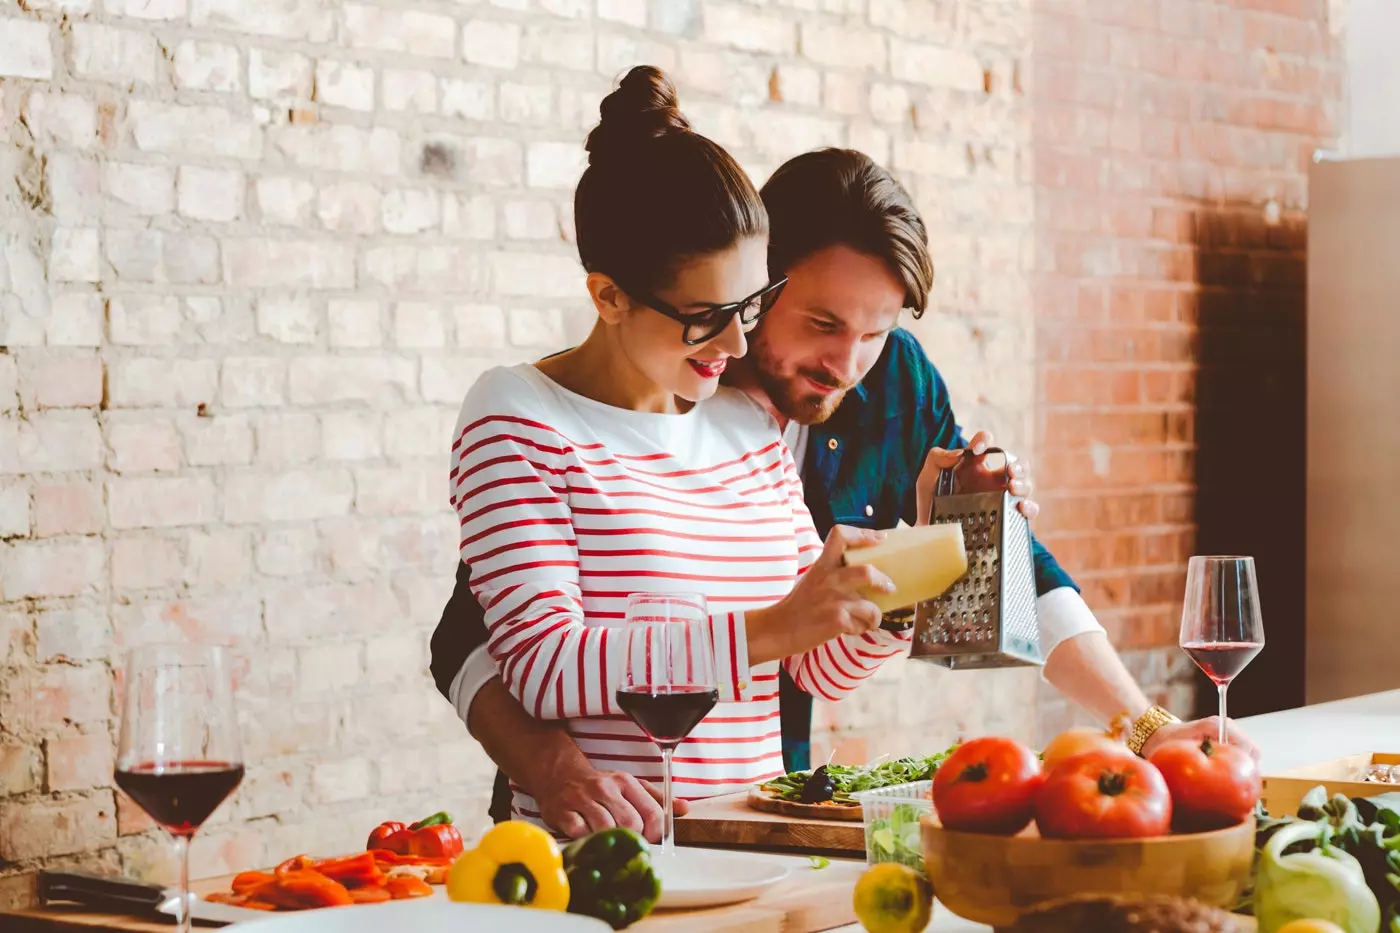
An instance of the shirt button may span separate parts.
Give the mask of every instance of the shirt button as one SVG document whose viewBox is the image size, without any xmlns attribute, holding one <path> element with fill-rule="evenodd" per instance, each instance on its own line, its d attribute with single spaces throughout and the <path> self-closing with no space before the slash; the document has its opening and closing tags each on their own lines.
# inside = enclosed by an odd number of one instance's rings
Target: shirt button
<svg viewBox="0 0 1400 933">
<path fill-rule="evenodd" d="M 832 438 L 828 440 L 827 445 L 829 449 L 834 451 L 838 449 L 839 444 L 838 439 Z"/>
<path fill-rule="evenodd" d="M 873 506 L 867 505 L 865 508 L 865 513 L 867 517 L 873 516 Z"/>
</svg>

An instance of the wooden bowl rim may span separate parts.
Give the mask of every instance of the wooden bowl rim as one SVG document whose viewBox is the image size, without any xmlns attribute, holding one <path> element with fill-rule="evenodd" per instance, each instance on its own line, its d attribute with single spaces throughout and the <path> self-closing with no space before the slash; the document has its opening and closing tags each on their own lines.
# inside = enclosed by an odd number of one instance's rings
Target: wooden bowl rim
<svg viewBox="0 0 1400 933">
<path fill-rule="evenodd" d="M 946 829 L 938 820 L 936 811 L 924 814 L 920 819 L 921 826 L 945 836 L 961 840 L 991 842 L 1002 841 L 1006 846 L 1021 845 L 1034 845 L 1070 847 L 1095 846 L 1132 846 L 1146 844 L 1171 844 L 1208 843 L 1212 841 L 1234 840 L 1236 836 L 1248 835 L 1252 841 L 1257 829 L 1256 815 L 1251 814 L 1242 822 L 1218 829 L 1189 833 L 1170 833 L 1165 835 L 1142 837 L 1094 837 L 1070 839 L 1060 838 L 1047 838 L 1040 835 L 1033 820 L 1026 830 L 1011 836 Z"/>
</svg>

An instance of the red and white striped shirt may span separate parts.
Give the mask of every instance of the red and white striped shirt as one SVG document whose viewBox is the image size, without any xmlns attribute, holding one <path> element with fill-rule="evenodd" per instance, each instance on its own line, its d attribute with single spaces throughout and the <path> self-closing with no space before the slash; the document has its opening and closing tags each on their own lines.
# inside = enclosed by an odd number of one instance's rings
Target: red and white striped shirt
<svg viewBox="0 0 1400 933">
<path fill-rule="evenodd" d="M 461 409 L 453 449 L 450 497 L 461 523 L 461 558 L 471 569 L 471 589 L 485 610 L 490 652 L 505 685 L 535 717 L 568 720 L 570 733 L 594 765 L 660 781 L 661 757 L 657 747 L 616 706 L 614 696 L 622 678 L 626 645 L 613 629 L 624 622 L 628 595 L 635 592 L 700 592 L 709 604 L 721 701 L 674 753 L 675 793 L 687 799 L 733 792 L 782 773 L 777 662 L 749 665 L 743 612 L 781 600 L 821 550 L 793 460 L 770 416 L 747 396 L 726 388 L 681 415 L 623 410 L 565 390 L 529 364 L 488 370 L 469 391 Z M 799 687 L 822 698 L 838 699 L 907 646 L 907 639 L 880 630 L 872 634 L 841 637 L 783 662 Z M 514 805 L 518 815 L 538 819 L 536 802 L 516 788 Z"/>
</svg>

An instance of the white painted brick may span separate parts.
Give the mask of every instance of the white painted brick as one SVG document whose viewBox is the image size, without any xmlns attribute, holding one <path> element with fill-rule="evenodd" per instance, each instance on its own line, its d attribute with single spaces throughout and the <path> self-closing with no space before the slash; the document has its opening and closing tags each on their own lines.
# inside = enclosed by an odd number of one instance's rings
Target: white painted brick
<svg viewBox="0 0 1400 933">
<path fill-rule="evenodd" d="M 878 72 L 885 72 L 887 55 L 885 35 L 879 31 L 854 28 L 847 25 L 832 25 L 808 21 L 800 25 L 800 50 L 803 57 L 821 64 L 842 68 L 852 68 Z"/>
<path fill-rule="evenodd" d="M 97 108 L 93 101 L 78 94 L 34 91 L 25 101 L 23 112 L 26 125 L 42 141 L 79 149 L 87 149 L 96 144 L 98 127 Z M 51 175 L 50 183 L 55 182 Z"/>
<path fill-rule="evenodd" d="M 162 346 L 177 343 L 185 320 L 178 299 L 172 296 L 152 295 L 118 295 L 108 300 L 108 313 L 110 340 L 116 345 L 147 346 Z"/>
<path fill-rule="evenodd" d="M 952 49 L 929 44 L 890 39 L 891 75 L 897 80 L 936 87 L 980 92 L 983 88 L 983 69 L 975 56 L 964 48 Z"/>
<path fill-rule="evenodd" d="M 437 191 L 430 189 L 413 189 L 399 188 L 387 192 L 383 197 L 381 209 L 384 230 L 394 234 L 413 234 L 436 228 L 440 222 L 440 210 Z"/>
<path fill-rule="evenodd" d="M 51 411 L 32 414 L 24 420 L 0 419 L 0 473 L 38 473 L 76 471 L 101 468 L 103 460 L 102 436 L 94 412 L 82 410 L 78 411 Z"/>
<path fill-rule="evenodd" d="M 222 272 L 219 241 L 211 236 L 186 234 L 167 236 L 164 241 L 163 257 L 165 273 L 169 282 L 180 284 L 216 284 L 222 281 Z"/>
<path fill-rule="evenodd" d="M 282 225 L 305 226 L 310 224 L 316 196 L 316 188 L 312 183 L 303 179 L 284 176 L 259 177 L 256 182 L 256 196 L 260 214 L 265 221 Z"/>
<path fill-rule="evenodd" d="M 318 330 L 318 315 L 315 307 L 309 299 L 304 298 L 266 298 L 257 300 L 256 307 L 258 333 L 281 343 L 296 344 L 309 344 L 315 341 Z"/>
<path fill-rule="evenodd" d="M 334 37 L 335 19 L 334 7 L 323 0 L 276 0 L 272 2 L 249 3 L 245 0 L 192 0 L 191 16 L 194 25 L 229 29 L 238 32 L 317 42 L 328 42 Z"/>
<path fill-rule="evenodd" d="M 507 123 L 534 125 L 550 124 L 553 116 L 552 106 L 553 94 L 552 89 L 546 85 L 527 85 L 511 83 L 503 83 L 500 88 L 500 118 Z"/>
<path fill-rule="evenodd" d="M 593 73 L 596 60 L 596 46 L 594 30 L 576 25 L 530 24 L 525 29 L 521 42 L 521 58 L 524 63 Z M 598 102 L 606 91 L 591 96 L 593 113 L 596 122 Z"/>
<path fill-rule="evenodd" d="M 364 672 L 365 666 L 364 645 L 358 641 L 338 644 L 314 645 L 297 649 L 298 659 L 298 691 L 313 695 L 330 690 L 340 690 L 354 686 Z M 317 774 L 326 775 L 326 771 L 318 769 Z"/>
<path fill-rule="evenodd" d="M 98 282 L 101 277 L 101 255 L 98 230 L 94 228 L 62 227 L 55 229 L 52 237 L 49 270 L 50 280 L 57 282 Z"/>
<path fill-rule="evenodd" d="M 537 142 L 530 144 L 527 153 L 527 182 L 530 188 L 555 188 L 573 190 L 587 165 L 587 154 L 580 143 Z"/>
<path fill-rule="evenodd" d="M 382 344 L 382 311 L 380 305 L 374 301 L 350 299 L 332 299 L 328 306 L 329 338 L 331 347 L 344 348 L 366 348 L 377 347 Z"/>
<path fill-rule="evenodd" d="M 316 460 L 321 448 L 320 426 L 315 415 L 304 413 L 266 414 L 255 423 L 255 462 L 261 466 L 287 466 L 311 463 Z"/>
<path fill-rule="evenodd" d="M 829 72 L 824 76 L 822 105 L 827 112 L 853 116 L 861 115 L 867 107 L 867 95 L 863 79 L 859 76 L 840 72 Z"/>
<path fill-rule="evenodd" d="M 471 356 L 446 357 L 424 356 L 419 390 L 424 400 L 460 406 L 466 392 L 481 374 L 495 364 L 492 360 Z"/>
<path fill-rule="evenodd" d="M 105 0 L 104 7 L 108 14 L 146 20 L 178 21 L 185 19 L 187 12 L 187 0 Z"/>
<path fill-rule="evenodd" d="M 482 19 L 471 19 L 462 26 L 463 57 L 468 63 L 504 69 L 515 69 L 519 64 L 522 33 L 520 24 L 516 23 Z"/>
<path fill-rule="evenodd" d="M 495 239 L 497 229 L 495 204 L 490 197 L 481 195 L 457 195 L 446 191 L 443 196 L 443 229 L 446 236 L 482 240 Z"/>
<path fill-rule="evenodd" d="M 674 44 L 632 35 L 623 35 L 609 31 L 599 33 L 597 37 L 597 69 L 601 74 L 620 77 L 638 62 L 646 62 L 668 73 L 675 72 L 678 55 Z M 590 103 L 593 124 L 597 122 L 597 103 L 602 97 L 591 94 Z"/>
<path fill-rule="evenodd" d="M 19 400 L 18 395 L 20 380 L 17 362 L 14 356 L 6 354 L 0 356 L 0 414 L 17 412 L 19 408 Z"/>
<path fill-rule="evenodd" d="M 871 86 L 869 101 L 871 115 L 877 120 L 899 124 L 910 118 L 910 100 L 908 88 L 901 84 L 876 83 Z"/>
<path fill-rule="evenodd" d="M 318 216 L 327 229 L 341 233 L 373 233 L 378 231 L 383 197 L 377 187 L 363 182 L 348 181 L 328 185 L 320 191 L 317 209 Z"/>
<path fill-rule="evenodd" d="M 101 584 L 106 564 L 104 548 L 101 539 L 81 537 L 41 542 L 16 541 L 10 544 L 0 544 L 0 599 L 9 601 L 33 598 L 73 596 L 95 592 Z"/>
<path fill-rule="evenodd" d="M 199 587 L 220 587 L 235 586 L 246 582 L 252 575 L 251 539 L 246 531 L 235 529 L 220 529 L 209 532 L 191 532 L 188 544 L 188 564 L 184 575 L 191 586 Z"/>
<path fill-rule="evenodd" d="M 86 480 L 69 481 L 40 481 L 35 484 L 33 500 L 34 537 L 98 534 L 102 532 L 105 516 L 100 487 Z"/>
<path fill-rule="evenodd" d="M 30 498 L 28 490 L 22 483 L 0 483 L 0 539 L 29 536 L 30 531 Z"/>
<path fill-rule="evenodd" d="M 390 68 L 384 68 L 382 75 L 382 97 L 385 108 L 392 111 L 405 111 L 430 114 L 437 112 L 438 78 L 431 72 Z"/>
<path fill-rule="evenodd" d="M 101 198 L 101 171 L 97 162 L 64 153 L 53 153 L 48 159 L 46 175 L 53 216 L 62 223 L 75 223 L 90 222 L 93 216 L 93 207 Z"/>
<path fill-rule="evenodd" d="M 778 14 L 767 14 L 733 3 L 723 3 L 716 0 L 708 0 L 702 7 L 703 36 L 707 41 L 747 51 L 777 54 L 793 54 L 796 46 L 795 26 L 791 18 Z"/>
<path fill-rule="evenodd" d="M 183 558 L 179 539 L 154 535 L 124 535 L 114 540 L 110 568 L 113 588 L 120 591 L 151 589 L 176 585 L 184 579 Z"/>
<path fill-rule="evenodd" d="M 223 108 L 208 106 L 186 106 L 133 99 L 128 105 L 128 118 L 137 147 L 143 151 L 190 155 L 228 156 L 246 159 L 257 159 L 262 153 L 262 129 L 249 118 Z"/>
<path fill-rule="evenodd" d="M 429 293 L 452 292 L 476 292 L 486 284 L 488 274 L 478 250 L 471 247 L 405 244 L 370 248 L 366 251 L 364 268 L 369 280 L 391 289 Z"/>
<path fill-rule="evenodd" d="M 857 122 L 851 124 L 848 129 L 848 143 L 850 147 L 868 155 L 880 165 L 889 165 L 891 160 L 891 140 L 889 132 L 871 123 Z"/>
<path fill-rule="evenodd" d="M 556 16 L 573 19 L 585 18 L 589 16 L 594 0 L 540 0 L 541 9 Z"/>
<path fill-rule="evenodd" d="M 134 408 L 183 407 L 193 408 L 199 404 L 212 402 L 216 394 L 217 366 L 214 360 L 137 358 L 129 360 L 116 360 L 109 365 L 108 391 L 110 406 Z"/>
<path fill-rule="evenodd" d="M 277 240 L 249 237 L 224 240 L 225 280 L 233 288 L 285 287 L 332 288 L 350 288 L 355 286 L 355 249 L 353 243 L 327 240 Z"/>
<path fill-rule="evenodd" d="M 249 92 L 254 98 L 272 100 L 308 100 L 311 96 L 313 73 L 311 60 L 303 55 L 253 48 L 249 56 Z"/>
<path fill-rule="evenodd" d="M 242 215 L 246 189 L 243 173 L 236 170 L 226 169 L 212 169 L 189 165 L 180 167 L 178 178 L 178 206 L 180 214 L 193 219 L 226 222 L 236 220 Z"/>
<path fill-rule="evenodd" d="M 78 408 L 99 406 L 102 396 L 103 365 L 101 359 L 95 356 L 52 355 L 36 356 L 27 354 L 21 362 L 21 402 L 24 409 L 30 412 L 45 408 Z"/>
<path fill-rule="evenodd" d="M 108 512 L 112 527 L 119 529 L 173 527 L 196 524 L 206 524 L 217 520 L 216 487 L 211 479 L 200 477 L 130 478 L 110 480 L 107 485 Z"/>
<path fill-rule="evenodd" d="M 416 302 L 400 302 L 395 309 L 395 341 L 398 346 L 408 348 L 438 348 L 444 346 L 446 342 L 441 309 L 435 304 Z"/>
<path fill-rule="evenodd" d="M 516 140 L 485 137 L 470 137 L 460 141 L 460 150 L 463 154 L 463 164 L 466 179 L 474 185 L 512 187 L 519 186 L 523 178 L 523 162 L 521 146 Z"/>
<path fill-rule="evenodd" d="M 170 213 L 174 207 L 174 173 L 170 168 L 155 165 L 115 162 L 107 162 L 103 167 L 103 189 L 112 198 L 139 214 L 153 216 Z"/>
<path fill-rule="evenodd" d="M 396 52 L 405 52 L 414 57 L 449 58 L 454 56 L 455 24 L 451 17 L 412 10 L 402 10 L 351 3 L 347 3 L 342 7 L 343 20 L 348 41 L 354 47 Z"/>
<path fill-rule="evenodd" d="M 314 405 L 341 402 L 365 402 L 377 407 L 395 406 L 412 397 L 416 366 L 412 360 L 396 358 L 320 357 L 302 356 L 289 361 L 289 398 L 294 405 Z"/>
<path fill-rule="evenodd" d="M 220 379 L 220 395 L 223 405 L 230 408 L 273 407 L 284 404 L 287 364 L 285 360 L 270 358 L 242 357 L 230 357 L 223 361 Z"/>
<path fill-rule="evenodd" d="M 152 84 L 156 79 L 160 54 L 157 40 L 149 32 L 135 29 L 122 29 L 94 23 L 78 22 L 71 25 L 71 50 L 73 71 L 77 76 L 126 86 L 132 83 Z"/>
<path fill-rule="evenodd" d="M 600 19 L 609 20 L 640 28 L 646 27 L 647 9 L 646 0 L 598 0 L 598 7 L 597 12 Z"/>
<path fill-rule="evenodd" d="M 106 433 L 109 469 L 121 474 L 179 470 L 183 462 L 180 439 L 173 421 L 167 418 L 153 418 L 148 416 L 122 417 L 126 413 L 111 412 L 106 419 Z"/>
<path fill-rule="evenodd" d="M 455 427 L 455 411 L 446 407 L 419 407 L 400 410 L 386 420 L 386 452 L 394 460 L 401 461 L 440 456 L 442 450 L 453 440 L 452 433 Z"/>
<path fill-rule="evenodd" d="M 356 498 L 355 511 L 364 515 L 401 515 L 433 512 L 441 508 L 443 495 L 441 469 L 412 466 L 363 469 L 355 471 Z"/>
<path fill-rule="evenodd" d="M 495 108 L 494 85 L 487 82 L 453 78 L 443 78 L 441 83 L 442 99 L 442 112 L 447 116 L 482 121 L 490 121 L 495 119 Z"/>
<path fill-rule="evenodd" d="M 224 521 L 237 524 L 276 521 L 302 521 L 348 514 L 354 497 L 354 482 L 348 470 L 317 470 L 279 471 L 268 473 L 239 473 L 228 475 L 224 485 Z"/>
<path fill-rule="evenodd" d="M 239 414 L 219 414 L 209 417 L 190 415 L 181 418 L 178 426 L 184 442 L 185 460 L 191 466 L 211 466 L 246 465 L 253 460 L 253 433 L 247 417 Z"/>
<path fill-rule="evenodd" d="M 291 577 L 309 574 L 316 568 L 318 559 L 318 539 L 313 527 L 278 527 L 258 530 L 255 537 L 255 564 L 260 573 L 275 577 Z"/>
<path fill-rule="evenodd" d="M 351 411 L 328 413 L 322 417 L 322 447 L 321 456 L 330 461 L 359 461 L 377 459 L 383 455 L 381 415 L 375 412 Z M 386 419 L 391 423 L 400 417 L 401 412 L 396 411 Z"/>
<path fill-rule="evenodd" d="M 290 125 L 274 128 L 270 137 L 274 147 L 293 164 L 305 168 L 356 173 L 395 175 L 400 171 L 402 143 L 398 133 L 391 129 L 380 127 L 369 129 L 340 124 Z"/>
<path fill-rule="evenodd" d="M 164 235 L 159 231 L 143 227 L 139 228 L 116 228 L 108 227 L 105 236 L 105 255 L 107 266 L 118 280 L 133 282 L 156 282 L 164 280 Z"/>
<path fill-rule="evenodd" d="M 505 235 L 512 239 L 556 239 L 559 235 L 557 208 L 552 202 L 535 200 L 511 200 L 504 205 Z"/>
<path fill-rule="evenodd" d="M 47 323 L 47 343 L 51 346 L 72 346 L 95 347 L 101 345 L 104 322 L 104 304 L 101 296 L 87 293 L 69 293 L 54 296 L 51 315 Z"/>
<path fill-rule="evenodd" d="M 75 18 L 89 14 L 93 10 L 94 0 L 24 0 L 23 8 L 30 12 L 37 12 L 54 13 Z"/>
<path fill-rule="evenodd" d="M 585 275 L 576 258 L 559 253 L 491 252 L 487 257 L 491 270 L 491 278 L 494 290 L 500 294 L 555 298 L 573 298 L 583 292 Z"/>
<path fill-rule="evenodd" d="M 806 106 L 819 106 L 821 101 L 821 72 L 816 69 L 801 65 L 784 63 L 776 68 L 776 78 L 777 88 L 783 102 Z"/>
<path fill-rule="evenodd" d="M 0 22 L 0 75 L 22 78 L 49 79 L 52 75 L 53 69 L 52 44 L 52 28 L 47 24 L 14 18 L 2 18 Z"/>
<path fill-rule="evenodd" d="M 255 323 L 250 300 L 241 295 L 232 295 L 225 299 L 213 296 L 188 296 L 184 299 L 185 317 L 200 340 L 210 344 L 223 345 L 230 348 L 253 341 L 255 337 Z"/>
<path fill-rule="evenodd" d="M 341 761 L 324 762 L 314 765 L 312 773 L 312 788 L 317 800 L 328 803 L 364 799 L 370 796 L 371 771 L 369 761 L 363 757 Z"/>
<path fill-rule="evenodd" d="M 321 60 L 316 63 L 315 80 L 315 100 L 329 105 L 367 112 L 374 110 L 375 95 L 374 88 L 374 74 L 372 68 L 357 66 L 351 63 L 331 60 Z"/>
<path fill-rule="evenodd" d="M 517 309 L 510 310 L 506 316 L 511 344 L 518 346 L 563 349 L 565 342 L 565 338 L 562 317 L 557 309 Z"/>
<path fill-rule="evenodd" d="M 174 75 L 176 86 L 180 88 L 224 92 L 236 92 L 242 89 L 242 69 L 238 47 L 221 43 L 196 40 L 184 40 L 176 47 L 174 59 Z"/>
</svg>

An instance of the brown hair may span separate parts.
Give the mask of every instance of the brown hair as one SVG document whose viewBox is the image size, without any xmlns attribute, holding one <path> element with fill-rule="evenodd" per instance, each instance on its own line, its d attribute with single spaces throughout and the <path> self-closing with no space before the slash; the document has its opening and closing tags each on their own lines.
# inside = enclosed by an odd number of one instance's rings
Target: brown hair
<svg viewBox="0 0 1400 933">
<path fill-rule="evenodd" d="M 917 319 L 924 312 L 934 276 L 926 228 L 906 189 L 888 172 L 863 153 L 847 149 L 828 148 L 805 153 L 786 162 L 770 178 L 760 192 L 770 217 L 769 263 L 770 275 L 781 275 L 815 251 L 839 244 L 884 260 L 906 287 L 905 305 Z"/>
<path fill-rule="evenodd" d="M 768 219 L 763 203 L 750 179 L 724 149 L 694 131 L 678 109 L 675 87 L 663 72 L 651 66 L 634 66 L 600 105 L 601 120 L 585 141 L 590 161 L 578 184 L 573 202 L 579 257 L 586 271 L 608 274 L 622 286 L 649 292 L 667 284 L 684 258 L 728 248 L 746 237 L 767 233 Z"/>
</svg>

